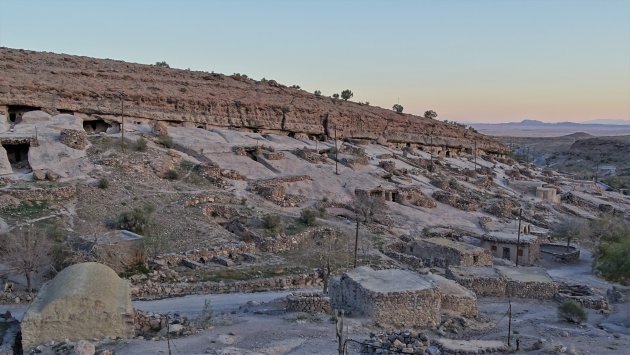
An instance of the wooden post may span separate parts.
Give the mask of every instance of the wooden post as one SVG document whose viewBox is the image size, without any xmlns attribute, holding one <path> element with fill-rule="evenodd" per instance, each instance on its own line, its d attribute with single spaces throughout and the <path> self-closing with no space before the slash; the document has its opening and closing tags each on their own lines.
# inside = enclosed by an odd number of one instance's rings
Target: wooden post
<svg viewBox="0 0 630 355">
<path fill-rule="evenodd" d="M 509 316 L 508 331 L 508 347 L 511 347 L 511 329 L 512 317 L 512 313 L 511 300 L 509 300 L 509 308 L 508 312 Z"/>
<path fill-rule="evenodd" d="M 121 148 L 123 153 L 125 152 L 124 135 L 124 93 L 122 93 L 120 94 L 121 102 Z"/>
<path fill-rule="evenodd" d="M 477 144 L 475 140 L 474 142 L 474 157 L 475 171 L 477 171 Z"/>
<path fill-rule="evenodd" d="M 359 230 L 360 223 L 359 218 L 359 214 L 357 213 L 355 214 L 356 218 L 356 228 L 355 239 L 354 254 L 354 258 L 353 267 L 356 268 L 357 266 L 357 252 L 358 248 Z"/>
<path fill-rule="evenodd" d="M 337 310 L 336 313 L 336 335 L 338 342 L 338 351 L 339 355 L 344 355 L 344 349 L 343 328 L 343 321 L 344 311 L 342 310 Z"/>
<path fill-rule="evenodd" d="M 519 209 L 518 225 L 517 240 L 516 260 L 515 265 L 518 266 L 519 264 L 519 253 L 520 243 L 521 225 L 522 209 L 523 208 Z"/>
<path fill-rule="evenodd" d="M 339 175 L 338 168 L 338 153 L 337 136 L 337 128 L 335 124 L 335 174 L 338 175 Z"/>
</svg>

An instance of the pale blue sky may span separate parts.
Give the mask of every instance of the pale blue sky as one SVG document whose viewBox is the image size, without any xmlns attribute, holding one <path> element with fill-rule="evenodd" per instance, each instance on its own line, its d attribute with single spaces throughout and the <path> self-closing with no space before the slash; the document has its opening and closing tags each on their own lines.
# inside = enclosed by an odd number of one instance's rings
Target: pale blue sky
<svg viewBox="0 0 630 355">
<path fill-rule="evenodd" d="M 242 73 L 256 79 L 264 77 L 289 85 L 296 84 L 311 92 L 319 88 L 326 96 L 349 87 L 355 94 L 353 99 L 389 108 L 399 99 L 406 112 L 421 113 L 428 109 L 436 109 L 441 118 L 474 121 L 507 121 L 527 118 L 551 121 L 605 119 L 630 119 L 630 0 L 542 0 L 324 1 L 270 0 L 202 1 L 114 0 L 102 1 L 60 0 L 52 1 L 0 0 L 0 46 L 57 52 L 148 63 L 165 60 L 173 67 L 220 72 L 225 74 Z"/>
</svg>

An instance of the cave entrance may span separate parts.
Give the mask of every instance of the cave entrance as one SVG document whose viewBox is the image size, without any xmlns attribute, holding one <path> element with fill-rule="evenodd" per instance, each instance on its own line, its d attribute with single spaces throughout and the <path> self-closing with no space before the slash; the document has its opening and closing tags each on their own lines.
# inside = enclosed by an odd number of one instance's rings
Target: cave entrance
<svg viewBox="0 0 630 355">
<path fill-rule="evenodd" d="M 30 147 L 30 143 L 8 143 L 3 142 L 2 147 L 7 151 L 7 157 L 12 168 L 14 173 L 27 173 L 32 171 L 28 158 L 28 155 Z"/>
<path fill-rule="evenodd" d="M 41 110 L 41 108 L 32 106 L 20 105 L 10 105 L 6 108 L 8 108 L 8 122 L 12 124 L 17 124 L 22 122 L 22 118 L 23 114 L 27 112 Z"/>
<path fill-rule="evenodd" d="M 83 127 L 85 131 L 89 134 L 91 134 L 106 133 L 108 129 L 112 127 L 112 125 L 101 119 L 96 119 L 98 120 L 84 120 L 83 123 Z"/>
</svg>

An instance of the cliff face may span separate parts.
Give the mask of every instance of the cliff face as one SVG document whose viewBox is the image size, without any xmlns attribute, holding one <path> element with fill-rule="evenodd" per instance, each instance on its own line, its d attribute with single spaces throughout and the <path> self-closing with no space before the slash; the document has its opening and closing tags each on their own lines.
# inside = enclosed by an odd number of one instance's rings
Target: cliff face
<svg viewBox="0 0 630 355">
<path fill-rule="evenodd" d="M 0 108 L 17 105 L 37 107 L 49 111 L 62 110 L 103 119 L 118 120 L 121 112 L 121 92 L 123 96 L 125 117 L 165 121 L 171 124 L 206 128 L 214 126 L 243 128 L 261 131 L 281 131 L 315 136 L 324 134 L 333 135 L 333 126 L 337 127 L 337 137 L 376 139 L 382 137 L 391 142 L 469 148 L 476 144 L 478 149 L 493 153 L 505 154 L 506 147 L 491 138 L 451 124 L 407 114 L 398 114 L 390 110 L 317 96 L 299 89 L 290 88 L 271 80 L 263 82 L 249 79 L 243 76 L 233 76 L 128 63 L 114 60 L 0 48 Z"/>
</svg>

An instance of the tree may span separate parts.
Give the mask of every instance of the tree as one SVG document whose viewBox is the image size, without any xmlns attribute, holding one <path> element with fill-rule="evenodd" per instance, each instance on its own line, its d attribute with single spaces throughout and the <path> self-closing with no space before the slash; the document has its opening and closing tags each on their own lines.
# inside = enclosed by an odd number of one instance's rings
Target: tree
<svg viewBox="0 0 630 355">
<path fill-rule="evenodd" d="M 394 104 L 392 108 L 395 111 L 400 114 L 401 113 L 403 112 L 404 107 L 402 105 L 398 104 Z"/>
<path fill-rule="evenodd" d="M 435 111 L 431 110 L 427 110 L 429 111 L 425 111 L 424 116 L 426 118 L 431 119 L 435 119 L 439 116 L 438 115 Z"/>
<path fill-rule="evenodd" d="M 338 93 L 334 93 L 332 96 L 334 100 L 335 98 L 335 100 L 339 98 L 339 94 Z"/>
<path fill-rule="evenodd" d="M 341 98 L 345 101 L 346 101 L 352 97 L 353 97 L 353 92 L 351 90 L 347 89 L 341 92 Z"/>
<path fill-rule="evenodd" d="M 0 251 L 2 255 L 2 260 L 10 265 L 25 276 L 27 285 L 26 284 L 27 291 L 31 291 L 33 274 L 41 272 L 50 267 L 51 263 L 50 252 L 52 245 L 43 231 L 32 226 L 25 228 L 18 228 L 5 236 L 0 238 L 1 242 Z"/>
<path fill-rule="evenodd" d="M 566 218 L 556 225 L 553 229 L 552 233 L 555 238 L 565 239 L 567 243 L 566 245 L 568 250 L 572 241 L 577 240 L 582 240 L 590 235 L 590 229 L 588 224 L 586 221 L 575 218 Z"/>
<path fill-rule="evenodd" d="M 359 227 L 361 222 L 367 224 L 371 222 L 375 214 L 383 212 L 387 207 L 385 204 L 383 199 L 378 196 L 372 196 L 368 193 L 356 195 L 352 203 L 355 214 L 356 225 L 354 251 L 354 259 L 353 266 L 356 267 L 357 263 L 357 257 L 359 233 Z"/>
<path fill-rule="evenodd" d="M 331 229 L 327 229 L 315 234 L 312 239 L 308 239 L 304 244 L 302 249 L 307 253 L 304 257 L 317 265 L 320 271 L 320 274 L 324 282 L 323 290 L 324 294 L 328 292 L 328 282 L 331 276 L 343 269 L 350 267 L 352 263 L 351 244 L 351 236 Z"/>
<path fill-rule="evenodd" d="M 160 61 L 162 62 L 156 62 L 155 65 L 159 67 L 170 68 L 169 64 L 165 61 Z"/>
<path fill-rule="evenodd" d="M 319 90 L 315 90 L 314 93 L 314 95 L 319 97 L 320 95 L 321 97 L 321 91 Z"/>
</svg>

